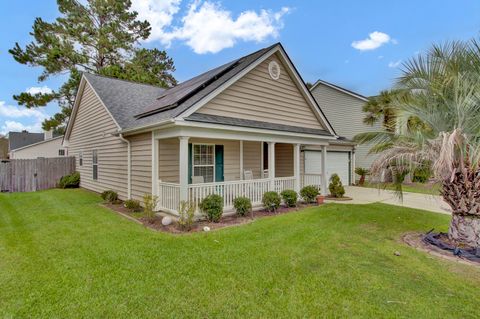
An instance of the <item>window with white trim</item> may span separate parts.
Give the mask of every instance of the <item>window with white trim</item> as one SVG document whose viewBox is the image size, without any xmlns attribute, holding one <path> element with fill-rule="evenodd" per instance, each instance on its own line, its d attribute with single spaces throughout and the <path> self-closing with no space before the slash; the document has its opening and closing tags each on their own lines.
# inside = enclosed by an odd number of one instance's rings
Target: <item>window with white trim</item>
<svg viewBox="0 0 480 319">
<path fill-rule="evenodd" d="M 192 144 L 193 149 L 192 153 L 193 161 L 192 159 L 193 167 L 193 176 L 202 176 L 205 183 L 214 182 L 215 178 L 215 144 Z"/>
<path fill-rule="evenodd" d="M 58 153 L 60 157 L 61 156 L 65 156 L 65 150 L 63 149 L 59 149 Z"/>
<path fill-rule="evenodd" d="M 81 152 L 83 151 L 79 152 L 79 166 L 83 166 L 83 152 Z"/>
<path fill-rule="evenodd" d="M 97 180 L 98 178 L 98 157 L 97 150 L 93 150 L 92 153 L 92 174 L 93 180 Z"/>
</svg>

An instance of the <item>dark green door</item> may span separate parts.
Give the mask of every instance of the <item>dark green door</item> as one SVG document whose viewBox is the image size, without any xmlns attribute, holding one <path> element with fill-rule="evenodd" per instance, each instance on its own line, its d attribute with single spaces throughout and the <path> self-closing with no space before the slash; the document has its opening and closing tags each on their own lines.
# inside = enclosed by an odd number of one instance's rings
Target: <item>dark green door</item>
<svg viewBox="0 0 480 319">
<path fill-rule="evenodd" d="M 223 182 L 224 180 L 224 146 L 222 145 L 215 145 L 215 182 Z"/>
</svg>

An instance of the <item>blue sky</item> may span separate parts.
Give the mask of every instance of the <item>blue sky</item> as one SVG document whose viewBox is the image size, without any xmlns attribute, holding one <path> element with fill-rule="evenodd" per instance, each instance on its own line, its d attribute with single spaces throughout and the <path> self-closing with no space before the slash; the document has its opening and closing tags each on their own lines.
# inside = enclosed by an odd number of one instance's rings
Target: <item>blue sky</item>
<svg viewBox="0 0 480 319">
<path fill-rule="evenodd" d="M 305 81 L 313 82 L 320 78 L 366 95 L 373 95 L 390 86 L 398 74 L 401 62 L 426 49 L 434 42 L 478 37 L 480 29 L 480 1 L 466 0 L 341 1 L 245 0 L 241 1 L 133 0 L 134 4 L 142 16 L 152 20 L 154 30 L 151 40 L 140 45 L 165 49 L 176 63 L 175 77 L 182 81 L 223 63 L 278 41 L 282 42 Z M 42 69 L 26 67 L 15 62 L 8 52 L 15 42 L 25 45 L 30 39 L 29 32 L 36 16 L 51 22 L 58 14 L 55 0 L 19 0 L 0 2 L 0 112 L 0 132 L 25 128 L 35 131 L 39 130 L 42 119 L 57 112 L 57 106 L 53 104 L 36 111 L 28 111 L 17 105 L 11 96 L 29 88 L 46 90 L 57 89 L 63 78 L 55 77 L 41 83 L 36 80 Z"/>
</svg>

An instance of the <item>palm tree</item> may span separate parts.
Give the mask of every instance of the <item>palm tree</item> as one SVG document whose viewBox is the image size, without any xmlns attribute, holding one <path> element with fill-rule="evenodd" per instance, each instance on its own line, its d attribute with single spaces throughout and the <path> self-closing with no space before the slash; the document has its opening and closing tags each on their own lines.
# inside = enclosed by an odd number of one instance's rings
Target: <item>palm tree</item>
<svg viewBox="0 0 480 319">
<path fill-rule="evenodd" d="M 381 91 L 379 95 L 370 97 L 364 105 L 362 110 L 365 114 L 363 121 L 365 124 L 373 126 L 376 123 L 381 122 L 383 128 L 388 131 L 393 131 L 395 127 L 395 110 L 392 102 L 396 94 L 398 94 L 398 91 L 392 90 L 385 90 Z"/>
<path fill-rule="evenodd" d="M 459 245 L 474 247 L 480 247 L 480 73 L 480 45 L 476 40 L 468 42 L 450 42 L 443 45 L 435 45 L 423 55 L 413 58 L 404 64 L 402 68 L 403 75 L 397 80 L 397 88 L 405 93 L 391 102 L 395 110 L 395 130 L 364 134 L 362 138 L 375 143 L 374 150 L 380 154 L 372 165 L 370 173 L 378 177 L 386 169 L 393 169 L 394 174 L 398 175 L 422 166 L 426 162 L 432 163 L 433 176 L 441 186 L 441 194 L 452 210 L 452 217 L 448 235 L 450 240 Z"/>
</svg>

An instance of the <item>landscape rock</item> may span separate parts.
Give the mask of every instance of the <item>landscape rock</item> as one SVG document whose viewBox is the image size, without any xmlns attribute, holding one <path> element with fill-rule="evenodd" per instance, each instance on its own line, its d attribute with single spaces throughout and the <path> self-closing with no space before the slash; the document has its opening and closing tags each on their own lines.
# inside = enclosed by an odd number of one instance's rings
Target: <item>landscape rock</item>
<svg viewBox="0 0 480 319">
<path fill-rule="evenodd" d="M 173 220 L 172 219 L 170 216 L 166 216 L 162 218 L 162 225 L 167 226 L 171 224 Z"/>
</svg>

